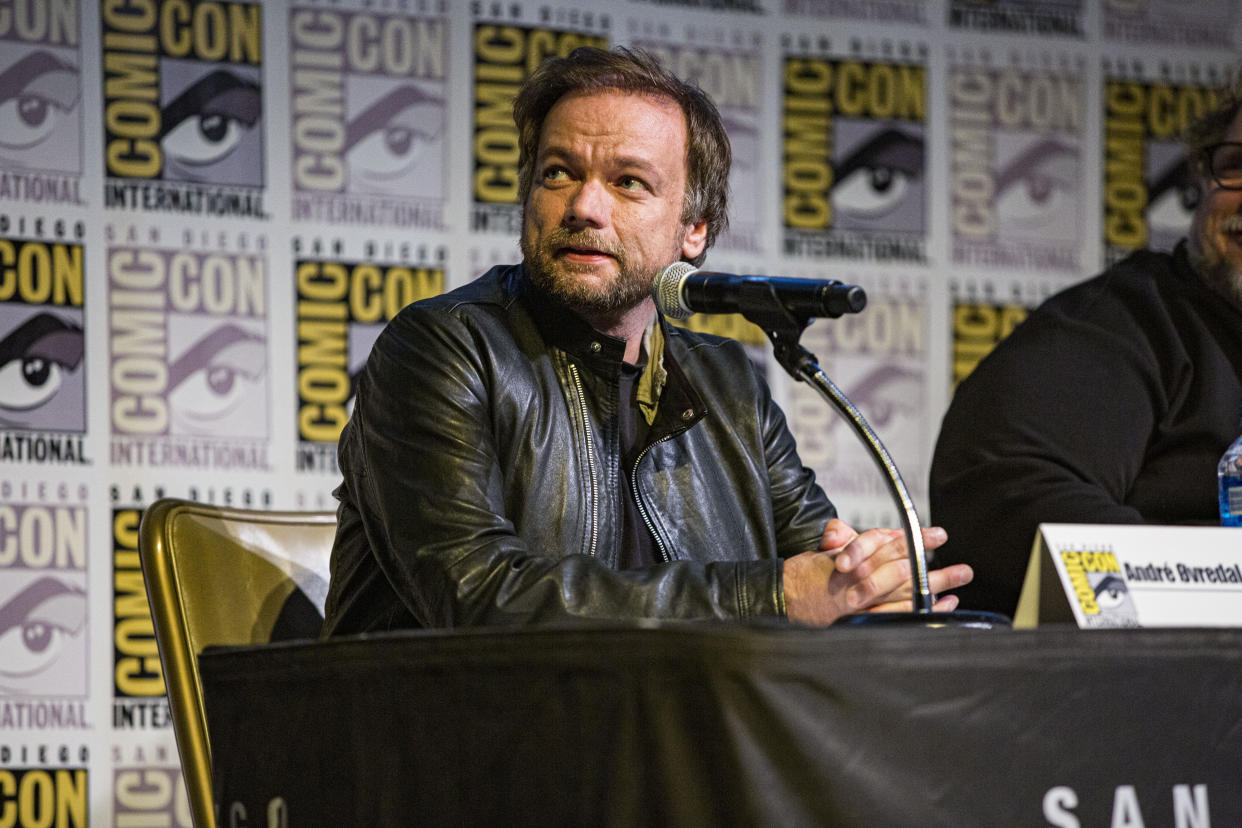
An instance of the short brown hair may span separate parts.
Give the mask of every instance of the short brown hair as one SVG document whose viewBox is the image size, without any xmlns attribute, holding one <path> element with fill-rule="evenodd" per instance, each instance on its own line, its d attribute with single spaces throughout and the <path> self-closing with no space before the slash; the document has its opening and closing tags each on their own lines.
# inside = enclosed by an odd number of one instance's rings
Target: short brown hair
<svg viewBox="0 0 1242 828">
<path fill-rule="evenodd" d="M 1206 162 L 1205 151 L 1210 147 L 1223 141 L 1228 130 L 1242 105 L 1242 68 L 1238 69 L 1231 84 L 1224 86 L 1217 90 L 1217 105 L 1190 123 L 1183 134 L 1183 140 L 1186 147 L 1187 157 L 1192 170 L 1203 179 L 1210 177 Z"/>
<path fill-rule="evenodd" d="M 543 124 L 549 111 L 565 95 L 580 91 L 611 90 L 666 97 L 676 102 L 685 116 L 687 129 L 686 190 L 682 221 L 686 223 L 702 220 L 708 226 L 705 250 L 691 263 L 698 267 L 716 238 L 728 225 L 728 176 L 731 165 L 730 143 L 717 108 L 703 90 L 676 77 L 651 54 L 641 50 L 618 47 L 612 51 L 591 47 L 578 47 L 566 57 L 549 58 L 540 65 L 519 90 L 514 103 L 514 116 L 519 132 L 519 200 L 524 205 L 534 183 L 536 157 Z"/>
</svg>

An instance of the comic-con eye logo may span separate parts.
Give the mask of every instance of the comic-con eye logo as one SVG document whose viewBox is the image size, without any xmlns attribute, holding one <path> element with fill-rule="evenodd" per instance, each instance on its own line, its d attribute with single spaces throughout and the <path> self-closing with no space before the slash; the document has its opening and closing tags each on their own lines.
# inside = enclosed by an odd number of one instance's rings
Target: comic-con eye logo
<svg viewBox="0 0 1242 828">
<path fill-rule="evenodd" d="M 297 320 L 298 470 L 335 471 L 336 443 L 353 410 L 356 386 L 371 350 L 383 329 L 407 304 L 442 293 L 445 281 L 442 250 L 435 265 L 421 266 L 378 264 L 372 262 L 305 260 L 295 261 Z"/>
<path fill-rule="evenodd" d="M 85 692 L 85 635 L 87 600 L 85 591 L 79 586 L 51 576 L 41 576 L 27 582 L 11 577 L 11 572 L 5 582 L 18 588 L 6 598 L 0 598 L 0 692 L 15 695 L 38 694 L 79 694 Z"/>
<path fill-rule="evenodd" d="M 267 436 L 266 260 L 261 254 L 175 251 L 163 249 L 115 248 L 109 250 L 112 406 L 113 423 L 118 433 L 233 438 L 262 438 Z"/>
<path fill-rule="evenodd" d="M 921 126 L 894 126 L 838 122 L 837 141 L 843 152 L 837 167 L 832 195 L 837 215 L 836 225 L 841 229 L 868 230 L 921 231 L 923 227 L 923 193 L 924 143 Z"/>
<path fill-rule="evenodd" d="M 74 53 L 56 49 L 17 46 L 7 43 L 0 53 L 0 167 L 79 173 L 81 165 L 81 114 L 80 110 L 81 80 Z"/>
<path fill-rule="evenodd" d="M 520 229 L 518 189 L 519 136 L 512 115 L 513 100 L 526 77 L 548 57 L 569 55 L 579 45 L 608 49 L 608 35 L 479 22 L 473 30 L 474 69 L 472 209 L 471 229 L 516 234 Z"/>
<path fill-rule="evenodd" d="M 918 231 L 923 230 L 924 116 L 923 67 L 810 59 L 790 59 L 785 69 L 785 225 L 794 229 L 820 229 Z"/>
<path fill-rule="evenodd" d="M 370 194 L 410 194 L 434 197 L 442 196 L 441 178 L 435 173 L 443 158 L 441 140 L 445 118 L 444 99 L 433 91 L 429 92 L 414 84 L 408 83 L 391 88 L 348 120 L 346 128 L 344 147 L 347 175 L 347 188 L 352 191 Z"/>
<path fill-rule="evenodd" d="M 431 228 L 441 227 L 444 187 L 446 101 L 447 23 L 442 18 L 376 14 L 368 10 L 347 11 L 295 8 L 290 16 L 293 218 Z"/>
<path fill-rule="evenodd" d="M 1060 555 L 1074 594 L 1087 626 L 1095 627 L 1114 626 L 1138 626 L 1137 612 L 1115 554 L 1108 551 L 1084 550 L 1061 550 Z"/>
<path fill-rule="evenodd" d="M 1013 238 L 1025 236 L 1063 239 L 1072 237 L 1078 225 L 1077 201 L 1074 197 L 1081 172 L 1080 151 L 1074 142 L 1053 138 L 1037 138 L 1015 147 L 1011 155 L 998 167 L 996 175 L 996 208 L 998 229 L 1003 235 Z"/>
<path fill-rule="evenodd" d="M 1211 87 L 1186 84 L 1144 83 L 1120 79 L 1107 80 L 1104 89 L 1104 163 L 1103 224 L 1106 260 L 1112 262 L 1139 248 L 1170 249 L 1184 236 L 1200 196 L 1199 186 L 1186 160 L 1180 138 L 1191 120 L 1213 107 L 1217 95 Z"/>
<path fill-rule="evenodd" d="M 917 467 L 924 439 L 919 417 L 926 394 L 926 373 L 922 366 L 927 347 L 925 302 L 897 296 L 881 296 L 868 303 L 868 314 L 857 315 L 844 325 L 826 327 L 816 335 L 820 353 L 833 353 L 838 375 L 837 381 L 881 436 L 894 457 L 903 460 L 903 468 Z M 841 425 L 841 418 L 832 417 L 819 426 L 827 484 L 859 494 L 872 474 L 870 462 Z M 920 475 L 913 474 L 911 490 L 918 496 L 917 483 Z"/>
<path fill-rule="evenodd" d="M 1029 268 L 1076 270 L 1082 223 L 1078 192 L 1081 181 L 1081 132 L 1085 119 L 1085 102 L 1081 82 L 1066 71 L 1057 73 L 1013 67 L 962 66 L 951 69 L 949 83 L 952 159 L 950 170 L 951 217 L 954 261 L 967 264 Z"/>
<path fill-rule="evenodd" d="M 162 177 L 171 180 L 241 185 L 262 184 L 261 131 L 258 127 L 262 112 L 262 96 L 257 70 L 246 68 L 215 69 L 184 61 L 165 61 L 161 68 L 161 123 L 160 144 L 165 163 Z"/>
<path fill-rule="evenodd" d="M 439 198 L 442 194 L 443 132 L 446 117 L 444 87 L 445 27 L 443 21 L 299 9 L 292 12 L 290 26 L 293 39 L 294 187 L 305 192 L 341 192 Z"/>
<path fill-rule="evenodd" d="M 876 428 L 883 429 L 901 419 L 912 420 L 918 416 L 923 374 L 900 365 L 881 364 L 860 375 L 854 383 L 849 396 L 861 410 L 866 411 L 869 422 Z M 842 419 L 834 417 L 829 424 L 829 430 L 833 430 Z"/>
<path fill-rule="evenodd" d="M 782 162 L 784 247 L 790 254 L 922 261 L 926 223 L 925 144 L 926 96 L 925 65 L 916 63 L 792 57 L 785 60 L 784 77 Z"/>
<path fill-rule="evenodd" d="M 119 4 L 103 4 L 105 159 L 109 176 L 240 185 L 262 184 L 261 117 L 261 9 L 253 4 L 201 2 L 188 9 L 184 3 L 138 4 L 123 9 Z"/>
<path fill-rule="evenodd" d="M 66 310 L 51 312 L 0 304 L 0 428 L 83 431 L 85 426 L 85 372 L 82 368 L 84 345 L 81 311 Z"/>
<path fill-rule="evenodd" d="M 77 244 L 0 238 L 0 429 L 85 432 L 86 419 L 83 315 L 84 291 L 83 247 Z"/>
<path fill-rule="evenodd" d="M 170 345 L 175 356 L 168 368 L 168 402 L 171 416 L 170 433 L 188 435 L 226 435 L 242 437 L 266 437 L 266 418 L 256 417 L 255 402 L 264 398 L 267 368 L 265 331 L 261 325 L 244 327 L 242 323 L 220 323 L 198 319 L 181 319 L 183 330 L 171 332 Z"/>
<path fill-rule="evenodd" d="M 86 586 L 86 510 L 81 507 L 0 503 L 0 610 L 0 694 L 29 695 L 86 695 L 87 601 Z"/>
</svg>

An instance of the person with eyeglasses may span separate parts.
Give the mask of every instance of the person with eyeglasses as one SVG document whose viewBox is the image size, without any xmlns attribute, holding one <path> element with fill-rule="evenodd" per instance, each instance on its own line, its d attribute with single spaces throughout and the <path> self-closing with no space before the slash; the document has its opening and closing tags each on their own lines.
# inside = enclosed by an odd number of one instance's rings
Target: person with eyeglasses
<svg viewBox="0 0 1242 828">
<path fill-rule="evenodd" d="M 1145 250 L 1134 253 L 1097 276 L 1055 295 L 1035 310 L 959 385 L 942 424 L 930 472 L 931 520 L 947 530 L 950 541 L 936 552 L 936 565 L 969 563 L 976 573 L 973 582 L 957 591 L 963 608 L 1014 614 L 1038 524 L 1045 522 L 1085 523 L 1218 524 L 1216 465 L 1223 451 L 1237 436 L 1242 393 L 1242 72 L 1231 88 L 1220 91 L 1218 106 L 1198 119 L 1185 133 L 1189 165 L 1197 181 L 1199 198 L 1187 236 L 1170 252 Z"/>
</svg>

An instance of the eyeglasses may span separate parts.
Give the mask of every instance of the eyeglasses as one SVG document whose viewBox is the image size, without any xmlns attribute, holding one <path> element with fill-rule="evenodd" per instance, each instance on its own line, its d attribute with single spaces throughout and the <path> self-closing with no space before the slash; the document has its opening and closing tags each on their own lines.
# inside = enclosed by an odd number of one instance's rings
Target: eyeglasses
<svg viewBox="0 0 1242 828">
<path fill-rule="evenodd" d="M 1233 190 L 1242 190 L 1242 142 L 1224 142 L 1208 147 L 1204 152 L 1206 167 L 1214 181 L 1222 188 Z"/>
</svg>

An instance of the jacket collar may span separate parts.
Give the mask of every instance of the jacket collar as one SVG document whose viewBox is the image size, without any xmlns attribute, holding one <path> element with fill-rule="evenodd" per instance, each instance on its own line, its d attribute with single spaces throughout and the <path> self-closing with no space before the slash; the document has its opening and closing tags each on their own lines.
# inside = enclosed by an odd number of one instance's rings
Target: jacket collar
<svg viewBox="0 0 1242 828">
<path fill-rule="evenodd" d="M 527 311 L 545 342 L 569 354 L 599 375 L 615 379 L 619 374 L 625 351 L 625 340 L 598 332 L 562 302 L 536 287 L 527 277 L 523 264 L 510 269 L 508 275 L 510 288 Z M 684 430 L 707 414 L 704 402 L 669 351 L 671 329 L 666 319 L 657 311 L 655 325 L 659 326 L 664 343 L 661 358 L 655 363 L 661 371 L 658 409 L 649 416 L 654 435 L 670 434 Z"/>
<path fill-rule="evenodd" d="M 569 354 L 595 372 L 608 376 L 614 376 L 619 372 L 625 351 L 626 341 L 597 331 L 561 301 L 535 286 L 526 274 L 524 265 L 520 265 L 515 279 L 518 297 L 529 313 L 545 342 Z"/>
</svg>

